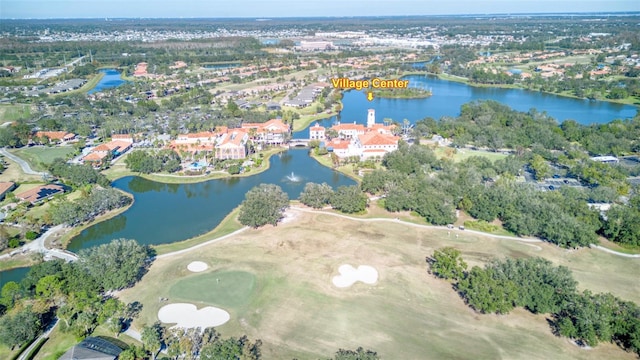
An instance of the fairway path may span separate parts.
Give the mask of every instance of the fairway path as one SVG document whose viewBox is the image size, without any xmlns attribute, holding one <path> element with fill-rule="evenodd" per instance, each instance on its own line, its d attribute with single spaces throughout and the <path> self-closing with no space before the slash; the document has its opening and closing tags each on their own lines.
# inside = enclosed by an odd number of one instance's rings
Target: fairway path
<svg viewBox="0 0 640 360">
<path fill-rule="evenodd" d="M 417 224 L 396 219 L 382 218 L 357 218 L 341 214 L 319 210 L 314 210 L 291 205 L 290 210 L 298 211 L 315 214 L 323 214 L 342 218 L 354 221 L 365 222 L 383 222 L 400 223 L 404 225 L 418 228 L 436 230 L 452 230 L 444 226 L 440 226 Z M 195 245 L 192 247 L 160 255 L 156 256 L 157 259 L 166 258 L 185 253 L 223 240 L 243 232 L 250 227 L 244 227 L 226 235 L 212 239 L 200 244 Z M 468 233 L 494 238 L 527 243 L 527 245 L 534 247 L 538 250 L 542 250 L 542 248 L 531 243 L 543 243 L 543 240 L 535 238 L 525 238 L 503 235 L 498 235 L 472 230 L 464 229 L 466 230 L 458 230 Z M 591 247 L 614 255 L 632 258 L 640 258 L 640 254 L 627 254 L 608 249 L 601 246 L 592 244 Z"/>
<path fill-rule="evenodd" d="M 49 173 L 43 172 L 38 172 L 32 169 L 28 163 L 24 160 L 6 150 L 6 148 L 0 148 L 0 153 L 13 161 L 19 165 L 24 173 L 30 175 L 39 175 L 41 176 L 46 175 Z"/>
<path fill-rule="evenodd" d="M 167 258 L 173 256 L 182 254 L 202 247 L 218 242 L 233 236 L 241 233 L 250 227 L 244 227 L 233 232 L 223 236 L 209 240 L 203 243 L 198 244 L 188 248 L 168 253 L 156 256 L 155 258 L 158 259 Z"/>
<path fill-rule="evenodd" d="M 290 208 L 292 209 L 309 213 L 324 214 L 343 218 L 355 221 L 366 222 L 370 222 L 381 221 L 398 223 L 419 228 L 428 229 L 451 230 L 444 226 L 425 225 L 412 223 L 395 219 L 381 218 L 356 218 L 345 215 L 319 210 L 313 210 L 295 206 Z M 534 238 L 525 238 L 510 236 L 498 235 L 477 231 L 464 229 L 464 232 L 495 238 L 529 243 L 541 243 L 546 241 Z M 615 255 L 630 258 L 640 258 L 640 254 L 626 254 L 605 248 L 599 245 L 591 244 L 590 247 Z M 539 250 L 543 250 L 539 246 L 531 245 L 536 247 Z"/>
</svg>

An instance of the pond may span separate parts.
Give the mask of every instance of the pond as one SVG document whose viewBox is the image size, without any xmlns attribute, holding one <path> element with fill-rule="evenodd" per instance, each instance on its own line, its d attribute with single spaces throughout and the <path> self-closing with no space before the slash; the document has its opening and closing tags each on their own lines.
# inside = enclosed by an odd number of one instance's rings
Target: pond
<svg viewBox="0 0 640 360">
<path fill-rule="evenodd" d="M 308 155 L 308 149 L 294 149 L 271 157 L 270 168 L 262 173 L 250 176 L 211 180 L 193 184 L 167 184 L 150 181 L 140 177 L 127 177 L 114 181 L 113 186 L 134 195 L 135 201 L 131 208 L 116 217 L 94 225 L 85 230 L 72 240 L 68 249 L 75 252 L 81 249 L 107 243 L 116 238 L 136 239 L 140 244 L 162 244 L 184 240 L 208 232 L 214 228 L 235 208 L 244 200 L 245 192 L 262 183 L 278 184 L 293 199 L 297 199 L 307 182 L 326 183 L 335 188 L 344 185 L 355 185 L 355 181 L 320 164 Z"/>
<path fill-rule="evenodd" d="M 112 69 L 103 69 L 98 71 L 105 74 L 104 75 L 95 87 L 89 90 L 87 94 L 90 94 L 112 88 L 115 88 L 125 83 L 127 81 L 121 78 L 121 74 L 118 70 Z"/>
</svg>

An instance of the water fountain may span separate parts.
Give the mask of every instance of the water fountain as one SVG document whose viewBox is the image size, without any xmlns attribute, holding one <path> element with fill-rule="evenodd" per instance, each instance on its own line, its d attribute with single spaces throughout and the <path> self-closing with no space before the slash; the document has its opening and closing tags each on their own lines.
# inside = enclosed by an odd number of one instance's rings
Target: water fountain
<svg viewBox="0 0 640 360">
<path fill-rule="evenodd" d="M 289 181 L 296 182 L 300 181 L 300 178 L 293 173 L 295 172 L 291 172 L 291 174 L 286 176 L 286 177 Z"/>
</svg>

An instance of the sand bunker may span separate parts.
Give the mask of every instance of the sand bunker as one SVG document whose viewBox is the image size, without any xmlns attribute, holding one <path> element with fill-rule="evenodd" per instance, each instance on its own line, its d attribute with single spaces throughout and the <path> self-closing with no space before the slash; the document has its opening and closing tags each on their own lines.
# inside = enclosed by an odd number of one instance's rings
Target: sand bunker
<svg viewBox="0 0 640 360">
<path fill-rule="evenodd" d="M 164 306 L 158 311 L 158 319 L 164 323 L 176 323 L 174 327 L 187 328 L 199 328 L 203 329 L 209 327 L 216 327 L 222 325 L 231 319 L 229 313 L 222 309 L 214 307 L 205 307 L 199 310 L 195 305 L 186 303 L 177 303 Z"/>
<path fill-rule="evenodd" d="M 188 270 L 192 272 L 201 272 L 206 270 L 207 268 L 208 270 L 208 266 L 206 263 L 199 261 L 194 261 L 190 263 L 189 263 L 187 267 Z"/>
<path fill-rule="evenodd" d="M 377 282 L 378 277 L 378 273 L 376 269 L 370 266 L 366 265 L 361 265 L 356 269 L 352 266 L 348 264 L 340 266 L 338 270 L 341 275 L 334 276 L 332 282 L 337 287 L 343 288 L 352 286 L 356 281 L 360 281 L 367 284 L 373 284 Z"/>
</svg>

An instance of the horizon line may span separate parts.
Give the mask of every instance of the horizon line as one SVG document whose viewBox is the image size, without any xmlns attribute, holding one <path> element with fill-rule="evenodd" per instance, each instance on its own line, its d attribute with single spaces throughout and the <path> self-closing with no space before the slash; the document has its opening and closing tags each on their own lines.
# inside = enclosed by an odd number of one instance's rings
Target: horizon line
<svg viewBox="0 0 640 360">
<path fill-rule="evenodd" d="M 566 12 L 525 12 L 495 13 L 446 14 L 417 14 L 395 15 L 341 15 L 309 16 L 305 15 L 297 16 L 284 16 L 262 17 L 247 16 L 209 17 L 189 16 L 173 17 L 147 17 L 141 16 L 133 17 L 129 16 L 105 17 L 57 17 L 51 18 L 41 17 L 19 18 L 0 17 L 3 20 L 91 20 L 142 20 L 174 20 L 191 19 L 214 20 L 229 20 L 240 19 L 245 20 L 249 19 L 265 21 L 288 19 L 329 19 L 333 18 L 337 19 L 352 18 L 392 18 L 415 17 L 478 17 L 501 16 L 538 16 L 542 15 L 547 16 L 569 16 L 578 15 L 582 16 L 595 15 L 631 15 L 640 16 L 640 10 L 632 10 L 628 11 L 610 11 Z"/>
</svg>

